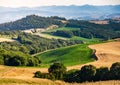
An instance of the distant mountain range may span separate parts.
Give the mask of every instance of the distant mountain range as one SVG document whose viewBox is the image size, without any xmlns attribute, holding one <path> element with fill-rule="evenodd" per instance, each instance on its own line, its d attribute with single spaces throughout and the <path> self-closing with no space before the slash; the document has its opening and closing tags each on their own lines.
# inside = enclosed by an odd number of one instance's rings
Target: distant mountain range
<svg viewBox="0 0 120 85">
<path fill-rule="evenodd" d="M 8 22 L 17 20 L 18 19 L 22 18 L 28 15 L 35 14 L 41 16 L 56 16 L 65 17 L 69 19 L 76 19 L 89 20 L 102 19 L 106 19 L 111 18 L 120 17 L 120 5 L 114 5 L 100 6 L 96 6 L 88 5 L 78 6 L 72 5 L 70 6 L 46 6 L 38 7 L 30 8 L 26 7 L 14 8 L 4 7 L 0 7 L 0 23 Z"/>
</svg>

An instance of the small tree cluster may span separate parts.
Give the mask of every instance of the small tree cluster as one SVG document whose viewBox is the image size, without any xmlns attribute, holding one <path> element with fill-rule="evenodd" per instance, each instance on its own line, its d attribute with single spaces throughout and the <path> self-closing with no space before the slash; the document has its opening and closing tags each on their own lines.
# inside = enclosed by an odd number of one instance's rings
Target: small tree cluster
<svg viewBox="0 0 120 85">
<path fill-rule="evenodd" d="M 114 62 L 110 68 L 110 69 L 109 71 L 108 67 L 103 67 L 97 68 L 94 66 L 90 65 L 86 65 L 81 68 L 81 70 L 70 73 L 72 74 L 67 74 L 67 76 L 63 79 L 67 82 L 80 82 L 91 81 L 95 81 L 110 80 L 120 80 L 120 62 L 116 62 L 115 64 Z M 71 77 L 71 81 L 70 79 Z"/>
<path fill-rule="evenodd" d="M 24 54 L 24 53 L 18 51 L 18 52 L 11 51 L 7 50 L 9 51 L 3 50 L 0 49 L 1 54 L 0 55 L 0 64 L 11 66 L 38 66 L 41 62 L 39 58 L 37 57 L 33 57 L 28 54 Z"/>
<path fill-rule="evenodd" d="M 91 65 L 86 65 L 81 68 L 81 70 L 76 70 L 74 69 L 66 72 L 66 68 L 63 64 L 59 63 L 55 63 L 52 65 L 51 65 L 49 69 L 48 68 L 49 73 L 42 73 L 39 71 L 36 72 L 34 77 L 43 78 L 45 78 L 55 80 L 63 80 L 67 82 L 80 82 L 91 81 L 95 81 L 110 80 L 120 80 L 120 62 L 115 62 L 117 63 L 113 63 L 109 71 L 108 67 L 104 67 L 96 68 L 95 66 Z"/>
<path fill-rule="evenodd" d="M 53 66 L 52 64 L 48 70 L 49 73 L 42 73 L 39 71 L 35 72 L 35 73 L 34 77 L 43 78 L 45 78 L 55 80 L 63 80 L 64 75 L 66 72 L 66 68 L 63 64 L 59 63 L 54 63 Z"/>
</svg>

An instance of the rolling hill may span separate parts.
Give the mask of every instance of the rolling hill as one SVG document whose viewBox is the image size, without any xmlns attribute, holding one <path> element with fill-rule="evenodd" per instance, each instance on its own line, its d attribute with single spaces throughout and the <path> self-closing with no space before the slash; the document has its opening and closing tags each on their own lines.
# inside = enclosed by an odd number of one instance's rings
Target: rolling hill
<svg viewBox="0 0 120 85">
<path fill-rule="evenodd" d="M 68 83 L 60 81 L 53 81 L 45 79 L 33 78 L 34 72 L 39 70 L 39 71 L 43 72 L 47 72 L 47 69 L 45 68 L 31 68 L 21 67 L 17 67 L 1 66 L 0 64 L 0 81 L 1 85 L 17 85 L 15 84 L 19 85 L 23 84 L 24 85 L 29 85 L 33 84 L 40 85 L 40 84 L 45 85 L 43 84 L 48 85 L 48 84 L 50 85 L 54 85 L 52 84 L 57 85 L 86 85 L 84 84 L 89 85 L 109 85 L 107 84 L 112 85 L 119 85 L 120 81 L 119 80 L 115 81 L 105 81 L 93 82 L 77 83 Z M 107 42 L 109 43 L 105 43 L 93 45 L 88 46 L 92 48 L 92 49 L 96 49 L 97 56 L 99 57 L 98 60 L 99 61 L 91 62 L 83 65 L 88 65 L 91 64 L 96 66 L 97 67 L 103 66 L 104 65 L 109 67 L 114 62 L 119 61 L 120 57 L 119 59 L 120 55 L 119 57 L 118 54 L 119 56 L 120 42 Z M 69 70 L 72 69 L 80 69 L 81 65 L 82 66 L 80 63 L 80 65 L 68 67 L 67 69 Z M 102 54 L 104 56 L 101 56 L 101 52 Z"/>
<path fill-rule="evenodd" d="M 63 24 L 61 20 L 65 20 L 65 18 L 57 17 L 43 17 L 35 15 L 29 15 L 21 19 L 17 20 L 13 22 L 3 23 L 5 24 L 0 24 L 0 30 L 4 31 L 8 30 L 6 31 L 11 30 L 9 31 L 14 30 L 23 30 L 30 29 L 39 28 L 43 29 L 44 27 L 44 29 L 48 27 L 53 25 L 57 25 L 59 27 L 64 26 L 64 22 Z"/>
<path fill-rule="evenodd" d="M 88 46 L 83 44 L 81 45 L 76 45 L 62 48 L 49 51 L 41 53 L 42 54 L 37 55 L 37 57 L 39 57 L 41 59 L 43 67 L 45 67 L 43 66 L 47 67 L 51 64 L 56 62 L 60 62 L 67 66 L 71 66 L 79 64 L 83 64 L 94 61 L 95 60 L 94 58 L 94 54 L 93 50 L 92 50 L 87 47 Z"/>
<path fill-rule="evenodd" d="M 79 6 L 71 5 L 69 6 L 49 6 L 35 7 L 31 8 L 25 7 L 16 8 L 4 7 L 0 7 L 0 11 L 1 9 L 0 13 L 1 17 L 0 15 L 0 23 L 3 23 L 17 20 L 18 19 L 22 18 L 28 15 L 34 14 L 42 16 L 58 16 L 65 17 L 69 19 L 71 19 L 69 18 L 75 19 L 89 20 L 93 19 L 91 20 L 96 19 L 94 20 L 99 19 L 113 18 L 116 17 L 116 14 L 120 13 L 120 6 L 120 5 L 113 5 L 99 6 L 89 5 L 85 5 Z M 111 17 L 111 14 L 114 14 L 114 16 L 112 15 Z M 120 14 L 119 15 L 118 17 L 120 17 Z"/>
</svg>

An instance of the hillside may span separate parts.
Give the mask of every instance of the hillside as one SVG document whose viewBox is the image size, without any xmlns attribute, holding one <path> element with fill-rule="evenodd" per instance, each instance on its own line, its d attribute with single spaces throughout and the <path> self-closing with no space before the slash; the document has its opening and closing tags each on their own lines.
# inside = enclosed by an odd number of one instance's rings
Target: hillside
<svg viewBox="0 0 120 85">
<path fill-rule="evenodd" d="M 30 29 L 39 28 L 43 29 L 44 28 L 45 29 L 50 26 L 53 25 L 57 25 L 59 27 L 64 26 L 64 22 L 63 24 L 61 20 L 65 20 L 65 18 L 58 17 L 54 16 L 56 17 L 43 17 L 35 15 L 30 15 L 28 16 L 27 16 L 21 19 L 17 20 L 13 22 L 11 22 L 0 24 L 0 30 L 6 31 L 7 29 L 7 31 L 10 30 L 10 31 L 13 30 L 23 30 Z"/>
<path fill-rule="evenodd" d="M 96 50 L 96 53 L 95 53 L 98 59 L 97 61 L 85 64 L 86 65 L 92 64 L 93 65 L 97 67 L 99 67 L 103 66 L 110 67 L 112 63 L 119 62 L 120 60 L 120 51 L 119 53 L 120 47 L 120 42 L 119 41 L 117 42 L 111 42 L 99 44 L 92 45 L 88 46 L 92 49 Z M 74 66 L 68 67 L 68 69 L 76 69 L 74 68 L 78 69 L 82 66 L 84 65 L 78 65 Z"/>
<path fill-rule="evenodd" d="M 94 82 L 88 83 L 90 82 L 82 83 L 67 83 L 60 81 L 51 81 L 46 79 L 42 79 L 34 78 L 33 77 L 34 74 L 32 74 L 36 71 L 47 72 L 47 68 L 33 68 L 35 67 L 31 68 L 27 67 L 28 68 L 24 67 L 12 67 L 4 66 L 0 66 L 0 79 L 1 85 L 17 85 L 15 84 L 20 85 L 29 85 L 33 84 L 40 85 L 40 84 L 45 85 L 54 85 L 52 84 L 57 85 L 119 85 L 120 81 L 119 80 L 117 81 L 104 81 Z M 119 53 L 120 47 L 119 49 L 120 45 L 120 42 L 107 42 L 109 43 L 105 43 L 93 45 L 88 46 L 92 48 L 92 49 L 96 49 L 96 53 L 98 58 L 98 61 L 93 62 L 85 64 L 84 65 L 91 64 L 96 66 L 97 67 L 104 66 L 102 65 L 110 67 L 113 62 L 119 61 L 120 57 L 119 59 L 120 55 Z M 82 65 L 75 65 L 77 66 L 72 66 L 67 68 L 68 70 L 73 69 L 80 69 L 81 66 L 84 66 Z M 101 56 L 101 53 L 105 55 Z"/>
<path fill-rule="evenodd" d="M 65 17 L 69 19 L 71 18 L 74 19 L 88 20 L 99 19 L 103 19 L 107 18 L 107 19 L 116 17 L 120 17 L 120 5 L 107 5 L 103 6 L 87 5 L 78 6 L 74 5 L 69 5 L 71 6 L 50 6 L 34 7 L 31 8 L 27 7 L 12 8 L 8 7 L 0 7 L 1 12 L 0 13 L 1 17 L 0 15 L 0 23 L 3 23 L 17 20 L 18 19 L 19 19 L 28 15 L 35 14 L 42 16 L 58 16 Z"/>
<path fill-rule="evenodd" d="M 45 33 L 50 34 L 50 35 L 63 37 L 70 38 L 74 36 L 82 37 L 85 38 L 89 39 L 98 38 L 105 40 L 107 40 L 120 37 L 120 23 L 115 20 L 110 20 L 112 19 L 107 20 L 108 24 L 98 24 L 92 23 L 88 21 L 82 20 L 77 20 L 73 19 L 67 20 L 64 18 L 55 16 L 53 17 L 43 17 L 35 15 L 30 15 L 16 21 L 2 24 L 0 24 L 0 29 L 1 31 L 5 31 L 22 30 L 22 32 L 35 33 L 37 32 L 42 33 L 40 32 Z M 66 23 L 62 22 L 65 21 Z"/>
<path fill-rule="evenodd" d="M 42 62 L 41 66 L 46 67 L 47 67 L 51 64 L 56 62 L 60 62 L 67 66 L 71 66 L 79 64 L 83 64 L 94 61 L 95 60 L 94 57 L 94 52 L 90 49 L 86 47 L 88 46 L 83 44 L 81 45 L 76 45 L 68 47 L 57 49 L 46 52 L 40 53 L 42 54 L 37 55 L 37 57 L 39 57 Z"/>
</svg>

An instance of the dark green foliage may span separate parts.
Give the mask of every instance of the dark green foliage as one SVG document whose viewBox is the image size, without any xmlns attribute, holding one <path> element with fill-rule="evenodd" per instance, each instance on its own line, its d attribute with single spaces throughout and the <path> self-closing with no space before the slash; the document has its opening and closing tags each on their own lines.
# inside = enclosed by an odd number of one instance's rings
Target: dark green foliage
<svg viewBox="0 0 120 85">
<path fill-rule="evenodd" d="M 51 65 L 49 69 L 48 68 L 49 73 L 55 76 L 55 79 L 59 79 L 59 80 L 63 79 L 63 76 L 66 71 L 66 68 L 63 64 L 59 63 L 53 63 L 55 64 Z"/>
<path fill-rule="evenodd" d="M 86 65 L 82 67 L 80 71 L 80 79 L 83 81 L 92 81 L 93 80 L 96 73 L 96 67 L 95 67 L 91 65 Z"/>
<path fill-rule="evenodd" d="M 73 31 L 73 35 L 82 37 L 87 38 L 91 38 L 89 39 L 94 38 L 98 38 L 105 39 L 106 40 L 120 37 L 120 33 L 116 31 L 120 31 L 120 23 L 116 23 L 112 21 L 109 21 L 109 24 L 100 24 L 102 25 L 98 24 L 91 23 L 87 21 L 73 20 L 69 20 L 69 23 L 67 23 L 66 27 L 69 27 L 80 28 L 80 30 Z"/>
<path fill-rule="evenodd" d="M 120 79 L 120 62 L 115 62 L 117 63 L 113 63 L 110 69 L 110 71 L 111 77 L 109 78 L 114 79 Z"/>
<path fill-rule="evenodd" d="M 33 57 L 28 54 L 25 54 L 21 52 L 17 51 L 13 51 L 0 49 L 1 54 L 0 55 L 0 66 L 2 64 L 10 66 L 39 66 L 41 62 L 41 60 L 37 57 Z"/>
<path fill-rule="evenodd" d="M 49 73 L 53 73 L 53 74 L 58 72 L 63 73 L 67 72 L 66 71 L 66 68 L 63 64 L 59 63 L 53 63 L 55 64 L 51 65 L 49 69 L 48 68 Z"/>
<path fill-rule="evenodd" d="M 71 31 L 67 30 L 57 30 L 57 31 L 53 33 L 53 35 L 58 36 L 66 37 L 69 38 L 73 37 L 73 33 Z"/>
<path fill-rule="evenodd" d="M 19 51 L 24 53 L 27 54 L 33 54 L 44 51 L 51 49 L 52 49 L 68 46 L 77 44 L 84 43 L 80 40 L 67 40 L 55 39 L 51 39 L 43 38 L 39 36 L 30 34 L 24 33 L 18 31 L 8 32 L 7 33 L 6 31 L 1 33 L 4 34 L 7 36 L 7 34 L 11 36 L 15 33 L 14 37 L 15 36 L 18 38 L 14 40 L 18 40 L 14 42 L 0 42 L 0 48 L 7 50 L 15 51 Z"/>
<path fill-rule="evenodd" d="M 38 71 L 34 73 L 34 77 L 41 78 L 45 78 L 53 80 L 62 80 L 64 76 L 64 75 L 66 72 L 66 68 L 63 64 L 59 63 L 54 63 L 53 66 L 52 64 L 48 70 L 49 73 L 42 73 L 39 71 Z"/>
<path fill-rule="evenodd" d="M 36 71 L 34 74 L 34 77 L 40 78 L 42 73 L 40 71 Z"/>
<path fill-rule="evenodd" d="M 4 59 L 2 55 L 0 55 L 0 65 L 4 65 Z"/>
<path fill-rule="evenodd" d="M 25 58 L 26 57 L 17 56 L 13 56 L 15 57 L 9 58 L 7 62 L 9 66 L 25 66 L 27 61 Z"/>
<path fill-rule="evenodd" d="M 37 57 L 29 57 L 28 59 L 27 66 L 38 66 L 41 62 L 41 60 Z"/>
<path fill-rule="evenodd" d="M 54 75 L 47 73 L 41 73 L 40 71 L 36 71 L 34 74 L 34 77 L 41 78 L 49 79 L 54 80 L 55 80 L 55 79 Z"/>
<path fill-rule="evenodd" d="M 93 80 L 97 81 L 104 80 L 108 80 L 109 78 L 109 71 L 108 67 L 101 67 L 97 69 L 96 70 L 95 79 Z"/>
<path fill-rule="evenodd" d="M 28 15 L 30 16 L 26 16 L 26 17 L 21 19 L 14 22 L 4 23 L 6 24 L 0 24 L 0 30 L 22 30 L 34 28 L 46 28 L 54 24 L 54 25 L 58 25 L 60 27 L 64 26 L 65 24 L 60 21 L 61 20 L 65 20 L 65 18 L 57 17 L 42 17 L 35 15 Z"/>
<path fill-rule="evenodd" d="M 79 77 L 80 71 L 75 69 L 71 70 L 70 70 L 65 73 L 67 74 L 64 74 L 64 81 L 69 82 L 80 82 L 81 81 Z"/>
<path fill-rule="evenodd" d="M 50 49 L 59 48 L 60 47 L 72 45 L 82 43 L 82 41 L 69 40 L 68 42 L 68 40 L 64 40 L 58 39 L 59 40 L 55 39 L 48 39 L 33 35 L 24 33 L 20 35 L 19 35 L 17 39 L 20 43 L 21 44 L 24 46 L 20 46 L 20 51 L 26 50 L 23 52 L 27 53 L 25 52 L 29 52 L 29 54 L 33 54 L 44 51 Z"/>
<path fill-rule="evenodd" d="M 4 63 L 5 65 L 14 66 L 25 66 L 27 62 L 27 57 L 29 57 L 29 55 L 24 54 L 20 52 L 6 51 L 6 52 L 2 54 L 4 55 L 2 55 L 4 59 Z"/>
<path fill-rule="evenodd" d="M 101 67 L 97 69 L 95 69 L 97 68 L 91 65 L 86 65 L 81 68 L 81 70 L 74 70 L 76 69 L 70 70 L 66 72 L 66 68 L 60 63 L 55 63 L 52 65 L 51 65 L 49 69 L 48 68 L 49 73 L 42 73 L 39 71 L 35 72 L 35 73 L 34 77 L 41 78 L 45 78 L 55 80 L 64 80 L 66 82 L 78 82 L 93 81 L 102 81 L 115 79 L 113 80 L 119 80 L 120 78 L 120 62 L 117 62 L 113 64 L 112 65 L 111 67 L 110 70 L 106 67 Z"/>
</svg>

